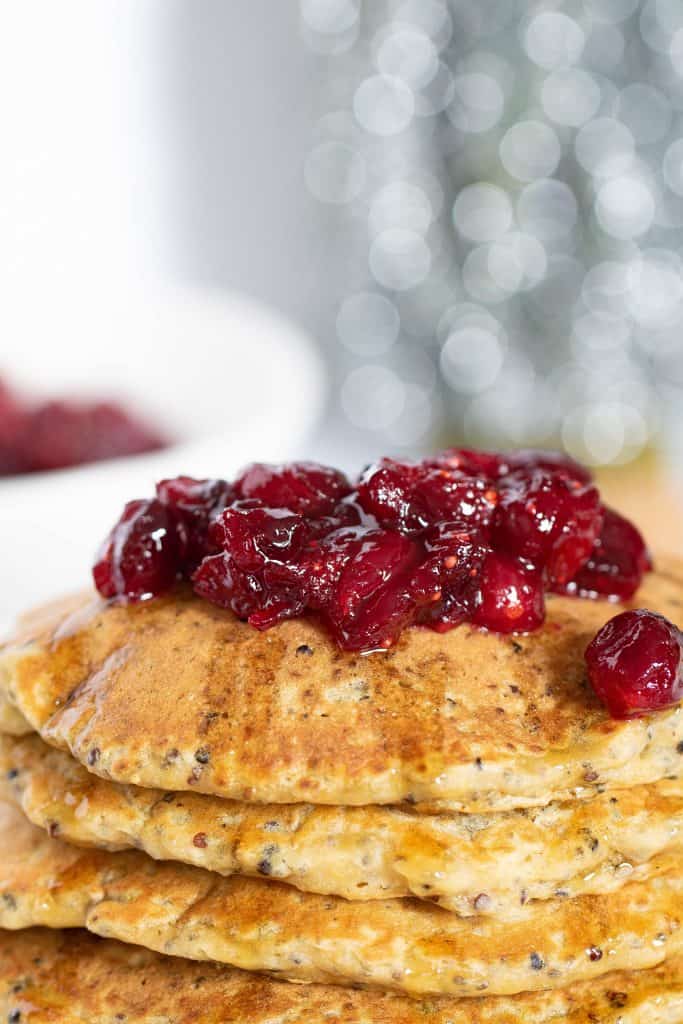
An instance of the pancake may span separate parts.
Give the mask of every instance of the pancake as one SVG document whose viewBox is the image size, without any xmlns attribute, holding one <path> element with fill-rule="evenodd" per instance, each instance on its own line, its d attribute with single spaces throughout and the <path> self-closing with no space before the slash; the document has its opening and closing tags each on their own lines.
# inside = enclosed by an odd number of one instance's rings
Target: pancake
<svg viewBox="0 0 683 1024">
<path fill-rule="evenodd" d="M 13 706 L 1 692 L 0 695 L 0 734 L 19 737 L 27 735 L 33 731 L 30 725 L 16 707 Z"/>
<path fill-rule="evenodd" d="M 0 793 L 18 804 L 31 822 L 73 843 L 115 850 L 137 847 L 158 860 L 177 860 L 224 874 L 268 875 L 307 891 L 364 900 L 413 895 L 437 903 L 464 916 L 482 914 L 511 919 L 531 900 L 613 891 L 630 881 L 648 878 L 654 857 L 666 851 L 683 853 L 683 782 L 670 781 L 603 794 L 586 801 L 483 815 L 418 815 L 413 811 L 381 806 L 350 808 L 309 805 L 250 805 L 192 793 L 169 793 L 112 783 L 92 775 L 68 754 L 49 747 L 36 735 L 19 740 L 0 737 Z"/>
<path fill-rule="evenodd" d="M 59 928 L 84 927 L 97 934 L 180 957 L 224 963 L 297 981 L 376 986 L 413 993 L 477 997 L 565 987 L 616 970 L 643 970 L 683 951 L 683 884 L 679 857 L 658 859 L 657 870 L 647 883 L 633 882 L 614 894 L 538 903 L 513 923 L 484 917 L 463 919 L 440 908 L 411 900 L 387 900 L 362 903 L 300 892 L 277 881 L 221 877 L 195 867 L 153 861 L 140 852 L 112 853 L 69 846 L 31 826 L 15 808 L 2 804 L 3 849 L 0 870 L 0 928 L 19 929 L 40 925 Z"/>
<path fill-rule="evenodd" d="M 244 1024 L 415 1024 L 555 1024 L 559 1020 L 574 1024 L 678 1024 L 683 1018 L 683 958 L 676 958 L 648 972 L 615 972 L 567 990 L 513 996 L 457 1000 L 450 998 L 413 999 L 390 993 L 351 990 L 321 985 L 292 985 L 228 968 L 169 958 L 77 931 L 60 932 L 32 929 L 20 934 L 0 933 L 0 1011 L 1 1019 L 29 1024 L 93 1024 Z"/>
<path fill-rule="evenodd" d="M 681 706 L 637 720 L 611 720 L 587 684 L 583 653 L 597 629 L 621 607 L 607 602 L 550 597 L 546 625 L 528 636 L 506 637 L 463 625 L 444 635 L 417 628 L 406 631 L 395 649 L 362 657 L 341 651 L 311 618 L 292 619 L 262 633 L 181 588 L 168 597 L 136 606 L 112 606 L 95 599 L 48 624 L 24 622 L 20 635 L 0 652 L 0 687 L 23 716 L 51 744 L 69 750 L 93 772 L 120 782 L 170 790 L 188 789 L 243 801 L 359 805 L 407 802 L 470 811 L 532 806 L 679 775 L 683 761 L 683 710 Z M 633 602 L 677 620 L 683 603 L 683 568 L 678 564 L 649 576 Z"/>
</svg>

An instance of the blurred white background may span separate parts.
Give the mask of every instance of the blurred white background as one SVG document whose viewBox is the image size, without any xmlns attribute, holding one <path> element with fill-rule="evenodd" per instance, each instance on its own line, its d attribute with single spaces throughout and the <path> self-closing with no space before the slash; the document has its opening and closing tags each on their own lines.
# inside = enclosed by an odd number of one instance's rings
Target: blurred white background
<svg viewBox="0 0 683 1024">
<path fill-rule="evenodd" d="M 229 475 L 250 459 L 285 459 L 305 447 L 323 414 L 327 393 L 326 370 L 313 334 L 318 309 L 310 299 L 322 236 L 302 181 L 301 156 L 308 140 L 312 68 L 300 41 L 298 8 L 259 0 L 204 1 L 199 9 L 183 0 L 11 0 L 3 5 L 0 43 L 0 373 L 32 395 L 68 394 L 121 397 L 183 441 L 178 451 L 0 482 L 0 561 L 4 578 L 13 582 L 0 593 L 0 622 L 29 602 L 87 583 L 92 553 L 127 498 L 150 492 L 156 479 L 181 472 Z"/>
</svg>

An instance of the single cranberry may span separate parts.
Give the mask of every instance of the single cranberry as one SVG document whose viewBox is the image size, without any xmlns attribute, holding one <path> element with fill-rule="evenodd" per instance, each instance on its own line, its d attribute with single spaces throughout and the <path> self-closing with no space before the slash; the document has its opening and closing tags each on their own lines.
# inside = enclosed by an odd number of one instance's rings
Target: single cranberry
<svg viewBox="0 0 683 1024">
<path fill-rule="evenodd" d="M 639 587 L 644 574 L 652 569 L 652 561 L 641 534 L 633 524 L 611 509 L 604 507 L 601 532 L 586 562 L 563 590 L 582 597 L 608 597 L 619 600 L 628 600 Z"/>
<path fill-rule="evenodd" d="M 234 503 L 220 514 L 209 526 L 209 536 L 221 553 L 205 558 L 192 577 L 194 590 L 198 595 L 224 607 L 229 607 L 239 616 L 257 628 L 264 629 L 283 619 L 301 613 L 306 605 L 305 575 L 299 561 L 310 533 L 305 518 L 289 511 L 265 508 L 256 500 L 242 500 Z"/>
<path fill-rule="evenodd" d="M 433 527 L 424 538 L 426 557 L 415 573 L 411 582 L 411 591 L 419 607 L 418 619 L 422 623 L 442 632 L 452 628 L 470 616 L 475 592 L 474 584 L 481 570 L 483 562 L 490 549 L 483 534 L 469 524 L 461 522 L 446 522 Z"/>
<path fill-rule="evenodd" d="M 358 501 L 365 512 L 371 514 L 382 527 L 395 530 L 405 534 L 418 533 L 428 527 L 430 521 L 428 509 L 422 497 L 414 491 L 420 476 L 420 467 L 416 464 L 400 462 L 389 458 L 383 458 L 377 463 L 370 466 L 362 473 L 358 487 Z"/>
<path fill-rule="evenodd" d="M 426 508 L 430 525 L 455 520 L 469 524 L 471 529 L 486 528 L 489 524 L 497 506 L 499 497 L 497 491 L 486 479 L 460 475 L 443 469 L 427 468 L 422 471 L 414 489 L 415 494 Z"/>
<path fill-rule="evenodd" d="M 192 577 L 194 591 L 200 596 L 221 607 L 230 608 L 239 618 L 247 620 L 254 627 L 262 630 L 269 628 L 278 622 L 302 613 L 306 606 L 303 592 L 279 585 L 269 586 L 264 573 L 249 572 L 240 568 L 229 554 L 222 553 L 205 558 Z"/>
<path fill-rule="evenodd" d="M 316 537 L 308 545 L 302 563 L 306 581 L 308 606 L 317 611 L 322 611 L 330 605 L 338 582 L 343 570 L 350 560 L 356 555 L 362 544 L 362 540 L 370 530 L 365 525 L 340 528 L 321 538 Z"/>
<path fill-rule="evenodd" d="M 596 694 L 605 705 L 613 718 L 623 719 L 670 707 L 683 700 L 683 676 L 681 670 L 681 660 L 683 636 L 677 627 L 661 615 L 642 609 L 623 612 L 606 623 L 589 645 L 585 654 L 590 682 Z"/>
<path fill-rule="evenodd" d="M 402 629 L 412 621 L 416 604 L 410 592 L 410 580 L 422 554 L 421 546 L 415 541 L 394 532 L 374 530 L 367 532 L 356 541 L 356 549 L 344 566 L 324 614 L 339 642 L 348 649 L 365 651 L 388 647 L 396 640 Z"/>
<path fill-rule="evenodd" d="M 501 480 L 500 501 L 494 522 L 493 535 L 494 546 L 543 570 L 550 585 L 570 580 L 588 558 L 602 526 L 602 513 L 599 494 L 594 486 L 567 478 L 562 474 L 534 467 L 515 471 Z"/>
<path fill-rule="evenodd" d="M 216 553 L 218 549 L 209 536 L 209 525 L 235 498 L 234 490 L 226 481 L 218 479 L 195 479 L 186 475 L 160 481 L 156 488 L 157 499 L 171 511 L 177 528 L 184 566 L 189 574 L 196 568 L 204 557 Z"/>
<path fill-rule="evenodd" d="M 146 600 L 162 593 L 175 582 L 180 568 L 180 554 L 175 526 L 168 510 L 157 500 L 138 500 L 127 503 L 121 517 L 102 547 L 93 570 L 94 581 L 100 593 L 107 598 L 116 598 L 134 602 Z"/>
<path fill-rule="evenodd" d="M 481 569 L 473 580 L 474 597 L 473 601 L 472 622 L 501 633 L 530 631 L 541 625 L 544 619 L 544 604 L 542 576 L 539 572 L 526 569 L 519 562 L 507 555 L 492 551 L 486 555 Z"/>
<path fill-rule="evenodd" d="M 267 506 L 286 509 L 305 516 L 316 517 L 330 514 L 340 500 L 352 490 L 345 475 L 332 468 L 308 462 L 301 462 L 280 466 L 256 463 L 244 469 L 234 484 L 239 497 L 247 499 L 257 499 Z"/>
<path fill-rule="evenodd" d="M 82 404 L 59 401 L 49 401 L 34 409 L 26 420 L 25 427 L 18 442 L 22 458 L 32 471 L 53 470 L 121 456 L 138 454 L 163 448 L 166 442 L 158 433 L 114 404 L 105 402 Z"/>
<path fill-rule="evenodd" d="M 209 532 L 212 540 L 219 549 L 228 553 L 239 568 L 247 572 L 259 572 L 270 563 L 278 563 L 283 565 L 299 556 L 309 536 L 309 529 L 304 518 L 285 509 L 266 508 L 254 500 L 236 501 L 221 513 L 210 525 Z"/>
</svg>

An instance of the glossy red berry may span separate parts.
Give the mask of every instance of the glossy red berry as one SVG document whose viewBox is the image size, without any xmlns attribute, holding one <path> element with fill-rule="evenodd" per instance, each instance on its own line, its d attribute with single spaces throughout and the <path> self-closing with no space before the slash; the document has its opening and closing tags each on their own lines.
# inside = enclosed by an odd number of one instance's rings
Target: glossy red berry
<svg viewBox="0 0 683 1024">
<path fill-rule="evenodd" d="M 483 534 L 465 522 L 444 522 L 431 529 L 424 539 L 426 557 L 413 576 L 411 587 L 419 607 L 418 621 L 442 632 L 452 628 L 471 616 L 477 589 L 477 581 L 485 558 L 491 550 Z"/>
<path fill-rule="evenodd" d="M 256 501 L 245 500 L 236 502 L 220 514 L 210 526 L 209 532 L 218 549 L 229 552 L 236 565 L 244 571 L 257 572 L 274 563 L 286 564 L 299 556 L 309 536 L 309 531 L 305 520 L 302 516 L 293 514 L 287 509 L 264 508 Z"/>
<path fill-rule="evenodd" d="M 406 534 L 422 532 L 429 524 L 428 510 L 425 502 L 420 495 L 416 493 L 416 486 L 420 477 L 420 467 L 415 464 L 401 462 L 383 457 L 379 462 L 368 467 L 361 475 L 358 487 L 358 500 L 364 511 L 372 515 L 383 528 L 390 529 Z"/>
<path fill-rule="evenodd" d="M 633 596 L 641 583 L 643 575 L 652 568 L 652 561 L 641 534 L 633 524 L 609 508 L 604 508 L 601 532 L 585 563 L 578 571 L 566 588 L 568 592 L 583 597 L 609 597 L 619 600 L 626 600 Z"/>
<path fill-rule="evenodd" d="M 153 499 L 132 501 L 127 504 L 120 519 L 103 545 L 93 570 L 95 584 L 102 596 L 136 602 L 147 600 L 164 592 L 175 582 L 181 565 L 177 533 L 170 513 L 159 501 Z"/>
<path fill-rule="evenodd" d="M 493 481 L 508 471 L 509 465 L 508 457 L 503 453 L 499 453 L 457 448 L 449 448 L 425 460 L 425 465 L 449 470 L 467 476 L 484 480 Z"/>
<path fill-rule="evenodd" d="M 647 610 L 640 609 L 623 612 L 607 622 L 588 646 L 585 654 L 590 682 L 595 692 L 614 718 L 629 718 L 670 707 L 683 700 L 683 677 L 681 671 L 681 659 L 683 636 L 678 628 L 664 617 Z"/>
<path fill-rule="evenodd" d="M 506 473 L 521 470 L 541 469 L 581 483 L 590 483 L 593 477 L 587 468 L 579 464 L 564 453 L 535 449 L 521 449 L 506 453 L 505 459 L 508 465 Z"/>
<path fill-rule="evenodd" d="M 544 619 L 543 581 L 539 571 L 525 569 L 519 562 L 505 554 L 490 552 L 485 558 L 481 569 L 473 582 L 475 593 L 471 618 L 477 624 L 502 633 L 531 631 L 540 626 Z"/>
<path fill-rule="evenodd" d="M 413 618 L 415 602 L 410 590 L 410 580 L 422 554 L 421 546 L 415 541 L 396 533 L 372 529 L 356 539 L 354 547 L 340 574 L 324 612 L 326 618 L 334 634 L 346 649 L 365 650 L 385 648 L 394 643 L 402 630 Z"/>
</svg>

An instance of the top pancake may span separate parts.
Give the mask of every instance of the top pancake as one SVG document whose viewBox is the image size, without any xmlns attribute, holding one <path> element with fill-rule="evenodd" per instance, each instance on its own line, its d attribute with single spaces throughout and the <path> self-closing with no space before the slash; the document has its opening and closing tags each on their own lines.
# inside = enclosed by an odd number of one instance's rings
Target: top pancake
<svg viewBox="0 0 683 1024">
<path fill-rule="evenodd" d="M 168 597 L 137 606 L 112 606 L 87 597 L 80 608 L 23 623 L 20 635 L 0 652 L 0 689 L 49 744 L 68 749 L 93 772 L 121 782 L 170 790 L 188 789 L 244 801 L 331 803 L 353 805 L 407 802 L 466 811 L 531 806 L 679 775 L 682 766 L 683 712 L 680 707 L 633 721 L 612 721 L 587 684 L 583 653 L 598 628 L 621 608 L 611 603 L 550 596 L 545 627 L 527 636 L 505 637 L 463 625 L 444 635 L 418 628 L 407 630 L 394 650 L 363 656 L 342 652 L 312 619 L 295 619 L 262 633 L 181 588 Z M 678 562 L 650 575 L 630 606 L 647 607 L 680 622 L 683 599 L 683 567 Z"/>
</svg>

